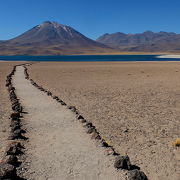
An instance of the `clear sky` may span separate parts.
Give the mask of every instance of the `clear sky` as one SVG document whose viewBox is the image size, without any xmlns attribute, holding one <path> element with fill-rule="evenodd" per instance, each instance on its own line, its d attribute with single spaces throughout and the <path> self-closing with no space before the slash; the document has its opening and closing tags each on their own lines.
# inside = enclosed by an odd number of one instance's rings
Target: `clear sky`
<svg viewBox="0 0 180 180">
<path fill-rule="evenodd" d="M 0 0 L 0 40 L 9 39 L 18 35 L 38 24 L 40 24 L 46 20 L 55 21 L 72 27 L 90 38 L 95 39 L 105 33 L 123 32 L 128 33 L 139 33 L 147 30 L 151 30 L 156 32 L 160 31 L 164 31 L 180 33 L 180 0 Z"/>
</svg>

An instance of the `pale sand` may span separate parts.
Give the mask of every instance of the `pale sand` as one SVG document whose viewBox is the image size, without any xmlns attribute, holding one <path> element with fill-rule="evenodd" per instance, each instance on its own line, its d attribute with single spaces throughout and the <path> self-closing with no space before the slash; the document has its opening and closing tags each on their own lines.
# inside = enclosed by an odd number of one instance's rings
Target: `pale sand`
<svg viewBox="0 0 180 180">
<path fill-rule="evenodd" d="M 180 112 L 180 62 L 73 62 L 62 62 L 54 63 L 41 63 L 33 65 L 29 67 L 30 77 L 45 88 L 51 91 L 55 94 L 60 97 L 69 105 L 75 105 L 82 115 L 88 120 L 92 121 L 100 132 L 102 136 L 114 146 L 119 153 L 129 155 L 133 164 L 140 166 L 142 170 L 146 173 L 151 180 L 177 180 L 179 176 L 178 174 L 179 170 L 178 155 L 179 149 L 172 147 L 171 142 L 180 136 L 179 122 Z"/>
<path fill-rule="evenodd" d="M 171 58 L 180 59 L 180 55 L 161 55 L 156 57 L 160 58 Z"/>
<path fill-rule="evenodd" d="M 80 122 L 76 118 L 75 114 L 65 107 L 33 86 L 29 81 L 25 79 L 23 67 L 18 67 L 13 79 L 13 83 L 16 89 L 17 96 L 24 107 L 24 111 L 28 112 L 28 114 L 24 116 L 25 127 L 28 133 L 25 135 L 30 139 L 26 146 L 26 159 L 20 167 L 26 169 L 24 177 L 29 180 L 43 180 L 47 179 L 56 180 L 68 180 L 72 179 L 77 180 L 125 180 L 125 172 L 116 170 L 113 165 L 114 165 L 115 157 L 106 155 L 105 148 L 98 147 L 90 137 L 90 135 L 85 133 L 85 130 Z"/>
</svg>

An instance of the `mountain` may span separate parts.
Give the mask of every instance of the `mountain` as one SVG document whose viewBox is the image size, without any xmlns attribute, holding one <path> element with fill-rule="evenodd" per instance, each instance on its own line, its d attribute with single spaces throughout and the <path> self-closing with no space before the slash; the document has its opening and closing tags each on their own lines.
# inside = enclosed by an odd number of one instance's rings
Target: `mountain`
<svg viewBox="0 0 180 180">
<path fill-rule="evenodd" d="M 180 34 L 164 32 L 155 33 L 151 31 L 147 31 L 143 33 L 133 34 L 127 34 L 120 32 L 115 33 L 111 34 L 105 34 L 97 39 L 96 41 L 90 39 L 85 36 L 71 27 L 54 22 L 46 21 L 41 24 L 36 26 L 19 36 L 9 40 L 5 41 L 0 41 L 0 55 L 51 55 L 74 54 L 99 54 L 103 53 L 110 54 L 124 52 L 180 52 Z"/>
<path fill-rule="evenodd" d="M 143 33 L 133 34 L 127 34 L 119 32 L 111 34 L 105 34 L 98 38 L 96 41 L 102 43 L 111 47 L 120 49 L 122 51 L 127 51 L 156 52 L 180 52 L 180 34 L 164 32 L 161 32 L 155 33 L 151 31 L 147 31 Z"/>
<path fill-rule="evenodd" d="M 114 50 L 105 45 L 98 42 L 92 40 L 86 37 L 74 29 L 70 27 L 65 25 L 59 24 L 55 22 L 46 21 L 46 22 L 36 26 L 19 36 L 9 40 L 0 42 L 0 54 L 3 55 L 39 55 L 48 55 L 73 54 L 90 53 L 112 51 Z"/>
</svg>

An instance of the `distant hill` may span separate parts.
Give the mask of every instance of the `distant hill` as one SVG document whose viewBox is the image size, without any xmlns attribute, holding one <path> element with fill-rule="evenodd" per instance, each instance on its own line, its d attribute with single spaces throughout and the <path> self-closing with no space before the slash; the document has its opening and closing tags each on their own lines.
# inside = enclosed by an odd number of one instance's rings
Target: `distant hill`
<svg viewBox="0 0 180 180">
<path fill-rule="evenodd" d="M 53 22 L 47 21 L 43 23 L 34 27 L 21 35 L 15 38 L 5 41 L 0 41 L 0 54 L 3 55 L 47 55 L 74 54 L 89 53 L 87 52 L 93 53 L 100 52 L 98 53 L 105 52 L 109 52 L 114 51 L 113 49 L 108 47 L 108 46 L 90 39 L 86 37 L 71 27 Z"/>
<path fill-rule="evenodd" d="M 127 34 L 119 32 L 111 34 L 105 34 L 98 38 L 96 41 L 102 43 L 111 47 L 120 49 L 122 51 L 130 51 L 137 52 L 135 51 L 144 52 L 180 52 L 180 34 L 164 32 L 155 33 L 151 31 L 145 31 L 147 32 L 136 34 Z"/>
</svg>

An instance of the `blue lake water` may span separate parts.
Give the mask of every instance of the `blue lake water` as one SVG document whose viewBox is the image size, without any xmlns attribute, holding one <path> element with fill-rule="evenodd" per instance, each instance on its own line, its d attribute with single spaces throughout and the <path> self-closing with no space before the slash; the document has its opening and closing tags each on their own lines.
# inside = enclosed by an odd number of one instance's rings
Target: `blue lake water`
<svg viewBox="0 0 180 180">
<path fill-rule="evenodd" d="M 157 55 L 68 55 L 66 56 L 0 56 L 0 61 L 5 61 L 3 60 L 10 61 L 66 61 L 70 62 L 75 61 L 180 61 L 180 57 L 179 59 L 169 58 L 157 58 Z"/>
</svg>

